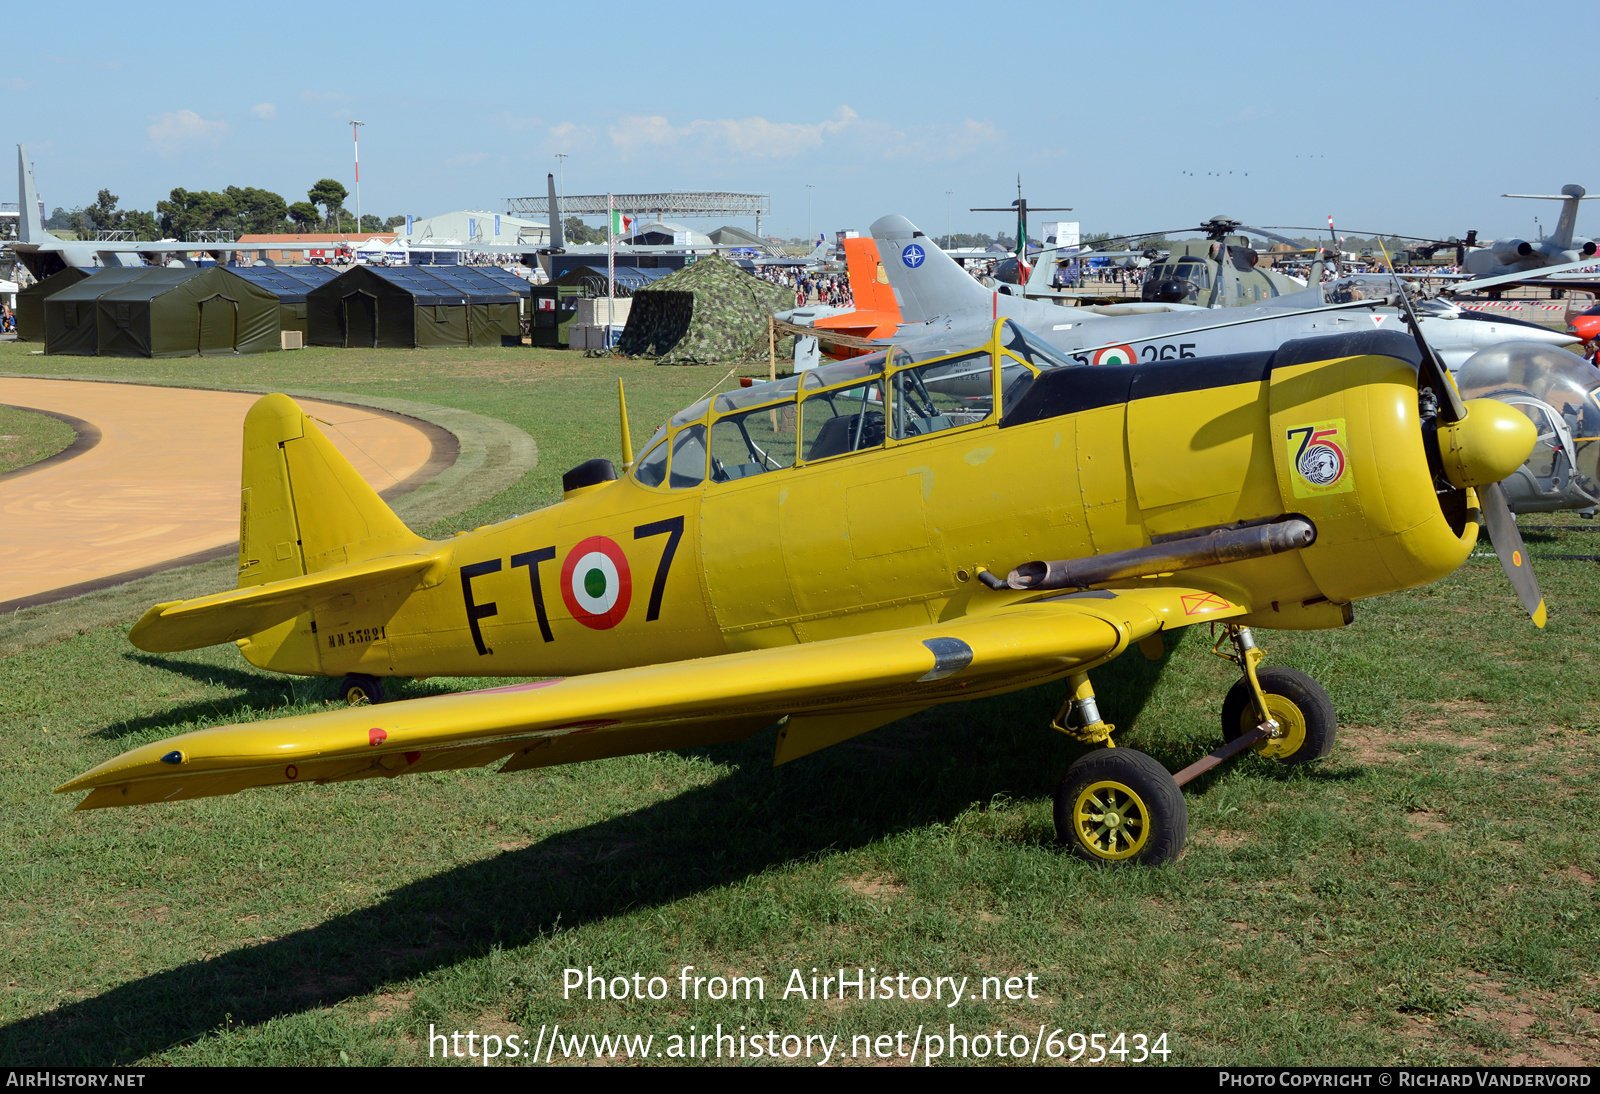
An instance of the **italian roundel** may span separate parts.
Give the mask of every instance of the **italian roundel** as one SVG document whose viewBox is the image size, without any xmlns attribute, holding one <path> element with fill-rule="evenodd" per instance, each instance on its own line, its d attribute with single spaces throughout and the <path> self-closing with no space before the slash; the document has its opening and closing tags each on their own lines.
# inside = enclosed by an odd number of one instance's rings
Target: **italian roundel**
<svg viewBox="0 0 1600 1094">
<path fill-rule="evenodd" d="M 1137 358 L 1135 353 L 1129 345 L 1121 345 L 1100 350 L 1095 353 L 1092 360 L 1093 365 L 1119 365 L 1135 363 Z"/>
<path fill-rule="evenodd" d="M 612 540 L 601 535 L 582 540 L 566 556 L 561 569 L 561 593 L 567 609 L 578 622 L 595 630 L 611 629 L 623 620 L 630 603 L 632 588 L 631 574 L 623 550 Z"/>
</svg>

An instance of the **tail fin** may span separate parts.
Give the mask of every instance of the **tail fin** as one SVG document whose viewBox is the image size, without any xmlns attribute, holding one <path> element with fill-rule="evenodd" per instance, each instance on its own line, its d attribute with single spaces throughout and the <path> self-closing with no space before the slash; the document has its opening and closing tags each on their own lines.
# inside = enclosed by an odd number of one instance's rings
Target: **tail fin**
<svg viewBox="0 0 1600 1094">
<path fill-rule="evenodd" d="M 424 549 L 429 542 L 411 532 L 292 399 L 278 393 L 258 399 L 246 416 L 244 430 L 239 569 L 238 584 L 241 589 L 398 553 Z"/>
<path fill-rule="evenodd" d="M 561 220 L 561 212 L 553 173 L 548 173 L 547 178 L 550 239 L 549 240 L 549 250 L 557 252 L 564 251 L 564 235 Z"/>
<path fill-rule="evenodd" d="M 18 197 L 19 206 L 18 243 L 39 243 L 54 237 L 45 229 L 42 204 L 39 200 L 31 163 L 28 159 L 25 146 L 18 144 L 18 166 L 19 174 Z"/>
<path fill-rule="evenodd" d="M 244 426 L 238 591 L 155 605 L 129 631 L 132 643 L 148 651 L 171 652 L 236 640 L 250 663 L 281 672 L 311 676 L 348 671 L 367 649 L 339 642 L 339 654 L 323 657 L 313 618 L 335 619 L 361 604 L 399 599 L 437 559 L 431 543 L 409 531 L 292 399 L 275 393 L 258 400 L 246 415 Z"/>
<path fill-rule="evenodd" d="M 244 422 L 238 587 L 243 590 L 425 549 L 432 545 L 408 529 L 292 399 L 276 393 L 256 401 Z M 253 664 L 281 672 L 312 676 L 346 669 L 326 663 L 319 646 L 309 602 L 291 598 L 280 604 L 257 604 L 252 612 L 296 612 L 239 642 L 242 654 Z M 215 640 L 213 619 L 174 620 L 174 641 Z M 404 566 L 392 574 L 382 566 L 367 577 L 381 581 L 404 579 L 414 571 Z M 340 591 L 359 593 L 356 581 Z M 268 616 L 251 616 L 263 624 Z M 153 613 L 172 607 L 159 604 Z"/>
<path fill-rule="evenodd" d="M 1549 238 L 1559 250 L 1570 249 L 1580 204 L 1584 200 L 1595 200 L 1597 196 L 1588 196 L 1584 187 L 1577 184 L 1568 184 L 1563 186 L 1560 195 L 1513 194 L 1502 194 L 1503 197 L 1540 200 L 1560 200 L 1563 204 L 1557 225 L 1553 233 Z"/>
<path fill-rule="evenodd" d="M 907 219 L 897 215 L 888 215 L 874 222 L 870 230 L 878 249 L 903 320 L 909 323 L 924 322 L 934 318 L 969 313 L 988 318 L 994 311 L 993 293 L 984 288 Z"/>
<path fill-rule="evenodd" d="M 1557 247 L 1565 251 L 1571 247 L 1580 204 L 1587 197 L 1585 187 L 1575 184 L 1569 184 L 1562 187 L 1563 206 L 1553 238 Z"/>
<path fill-rule="evenodd" d="M 876 241 L 870 238 L 849 238 L 843 241 L 848 278 L 855 308 L 860 311 L 881 312 L 899 317 L 899 309 L 878 251 Z"/>
</svg>

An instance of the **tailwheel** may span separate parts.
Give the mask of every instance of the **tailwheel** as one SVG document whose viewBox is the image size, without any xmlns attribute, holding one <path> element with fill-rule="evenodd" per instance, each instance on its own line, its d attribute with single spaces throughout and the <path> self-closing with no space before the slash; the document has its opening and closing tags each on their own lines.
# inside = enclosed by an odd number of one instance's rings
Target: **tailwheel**
<svg viewBox="0 0 1600 1094">
<path fill-rule="evenodd" d="M 1152 866 L 1175 860 L 1183 847 L 1187 829 L 1187 806 L 1174 778 L 1154 757 L 1126 748 L 1109 748 L 1092 751 L 1071 766 L 1056 790 L 1054 810 L 1058 839 L 1080 858 L 1101 864 L 1130 863 Z"/>
<path fill-rule="evenodd" d="M 383 686 L 379 678 L 366 674 L 349 674 L 342 679 L 338 690 L 339 698 L 351 706 L 382 703 L 383 699 Z"/>
<path fill-rule="evenodd" d="M 1287 765 L 1298 765 L 1329 755 L 1336 741 L 1337 719 L 1333 704 L 1327 693 L 1311 676 L 1291 668 L 1275 666 L 1258 668 L 1255 673 L 1263 693 L 1269 714 L 1280 728 L 1280 735 L 1263 740 L 1253 748 L 1257 754 Z M 1229 691 L 1223 704 L 1221 717 L 1224 739 L 1230 742 L 1255 729 L 1259 723 L 1248 680 L 1239 680 Z"/>
</svg>

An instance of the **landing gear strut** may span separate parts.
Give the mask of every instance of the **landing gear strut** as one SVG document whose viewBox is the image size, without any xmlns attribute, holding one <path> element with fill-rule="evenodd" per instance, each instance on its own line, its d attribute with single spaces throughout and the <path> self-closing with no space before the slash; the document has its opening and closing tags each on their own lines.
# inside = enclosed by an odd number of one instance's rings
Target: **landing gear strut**
<svg viewBox="0 0 1600 1094">
<path fill-rule="evenodd" d="M 1233 743 L 1256 728 L 1272 723 L 1267 737 L 1252 745 L 1258 754 L 1294 766 L 1327 756 L 1335 743 L 1337 720 L 1330 696 L 1312 677 L 1295 669 L 1277 666 L 1257 668 L 1264 656 L 1255 643 L 1249 628 L 1230 624 L 1224 637 L 1232 642 L 1234 653 L 1222 652 L 1220 639 L 1214 652 L 1239 666 L 1244 677 L 1230 689 L 1222 708 L 1222 728 L 1225 741 Z"/>
<path fill-rule="evenodd" d="M 1337 721 L 1330 697 L 1313 678 L 1295 669 L 1259 666 L 1264 657 L 1248 627 L 1228 623 L 1212 652 L 1238 666 L 1242 678 L 1230 689 L 1222 707 L 1224 746 L 1173 775 L 1150 755 L 1117 746 L 1111 738 L 1114 727 L 1102 719 L 1086 673 L 1069 676 L 1068 696 L 1051 727 L 1085 743 L 1105 745 L 1075 761 L 1056 789 L 1054 811 L 1058 839 L 1078 857 L 1103 864 L 1130 862 L 1151 866 L 1177 859 L 1187 834 L 1187 812 L 1181 786 L 1247 749 L 1290 766 L 1327 756 L 1335 741 Z"/>
<path fill-rule="evenodd" d="M 1144 753 L 1116 746 L 1111 737 L 1115 727 L 1103 721 L 1086 672 L 1069 676 L 1068 696 L 1052 727 L 1087 744 L 1103 744 L 1107 747 L 1086 754 L 1071 766 L 1056 789 L 1054 815 L 1058 838 L 1078 857 L 1101 864 L 1128 862 L 1152 866 L 1177 859 L 1187 832 L 1187 807 L 1178 785 L 1158 760 Z"/>
</svg>

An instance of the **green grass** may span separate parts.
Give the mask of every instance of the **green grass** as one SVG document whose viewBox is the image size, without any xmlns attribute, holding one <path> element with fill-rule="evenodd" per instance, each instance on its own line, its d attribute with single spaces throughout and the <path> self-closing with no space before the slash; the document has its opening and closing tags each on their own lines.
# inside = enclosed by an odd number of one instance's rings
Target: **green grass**
<svg viewBox="0 0 1600 1094">
<path fill-rule="evenodd" d="M 332 686 L 258 673 L 227 648 L 156 657 L 132 649 L 122 627 L 104 627 L 3 658 L 0 717 L 8 746 L 0 796 L 0 1059 L 8 1063 L 329 1064 L 426 1062 L 428 1026 L 498 1034 L 653 1032 L 658 1038 L 722 1026 L 849 1037 L 926 1028 L 1167 1032 L 1174 1064 L 1596 1061 L 1600 1056 L 1600 925 L 1595 811 L 1600 721 L 1593 697 L 1599 568 L 1583 561 L 1540 564 L 1552 622 L 1543 633 L 1526 624 L 1492 557 L 1478 557 L 1434 587 L 1359 605 L 1355 626 L 1339 632 L 1259 635 L 1272 660 L 1311 672 L 1329 688 L 1341 716 L 1341 741 L 1328 761 L 1293 772 L 1250 756 L 1189 786 L 1190 846 L 1172 869 L 1098 870 L 1054 847 L 1049 793 L 1079 749 L 1047 728 L 1060 686 L 933 710 L 775 770 L 770 731 L 738 745 L 614 760 L 512 776 L 476 771 L 79 814 L 49 788 L 126 748 L 195 727 L 315 710 Z M 627 376 L 637 439 L 721 375 L 540 352 L 288 353 L 246 362 L 127 362 L 12 356 L 0 345 L 0 368 L 366 391 L 467 408 L 516 423 L 539 441 L 540 467 L 461 525 L 510 515 L 556 496 L 560 471 L 594 455 L 615 455 L 614 377 Z M 1214 748 L 1229 671 L 1199 630 L 1154 665 L 1133 654 L 1096 673 L 1102 708 L 1120 736 L 1175 769 Z M 999 1003 L 811 1002 L 780 998 L 789 971 L 843 967 L 922 975 L 1037 975 L 1043 999 Z M 563 1000 L 563 968 L 675 978 L 684 963 L 707 975 L 764 975 L 765 1002 Z M 1600 553 L 1593 526 L 1566 516 L 1533 520 L 1573 529 L 1527 536 L 1533 552 Z M 467 685 L 467 680 L 404 684 L 408 696 Z"/>
<path fill-rule="evenodd" d="M 49 415 L 7 406 L 0 406 L 0 474 L 17 470 L 57 454 L 69 446 L 75 440 L 75 433 L 71 426 Z"/>
</svg>

